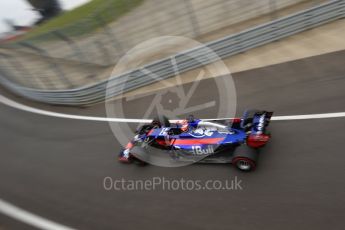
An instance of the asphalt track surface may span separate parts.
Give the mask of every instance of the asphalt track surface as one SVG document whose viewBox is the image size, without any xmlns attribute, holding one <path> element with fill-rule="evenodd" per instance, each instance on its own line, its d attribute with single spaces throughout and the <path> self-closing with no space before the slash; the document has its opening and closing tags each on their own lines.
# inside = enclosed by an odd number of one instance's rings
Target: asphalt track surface
<svg viewBox="0 0 345 230">
<path fill-rule="evenodd" d="M 230 165 L 193 165 L 179 168 L 143 167 L 119 164 L 115 159 L 120 147 L 106 122 L 82 121 L 48 117 L 17 110 L 0 104 L 0 140 L 1 146 L 0 157 L 0 198 L 37 215 L 70 227 L 82 229 L 325 229 L 343 229 L 345 208 L 345 186 L 344 179 L 345 171 L 344 138 L 345 118 L 271 122 L 270 127 L 273 137 L 270 143 L 260 157 L 258 169 L 252 173 L 241 173 Z M 234 75 L 238 99 L 238 111 L 248 108 L 257 108 L 274 110 L 276 115 L 286 115 L 339 112 L 345 111 L 345 51 L 333 53 L 243 72 Z M 192 179 L 205 181 L 211 179 L 224 180 L 233 179 L 236 175 L 242 182 L 243 190 L 231 191 L 161 191 L 106 191 L 103 187 L 103 179 L 108 176 L 117 179 L 151 179 L 158 176 L 170 179 Z M 32 229 L 32 227 L 0 214 L 0 229 Z M 54 107 L 55 111 L 74 111 L 80 114 L 104 115 L 104 106 L 98 105 L 88 109 L 81 109 Z M 196 98 L 205 98 L 208 85 L 208 79 L 200 83 Z M 125 105 L 130 109 L 141 110 L 145 99 L 137 99 Z M 208 115 L 207 110 L 203 115 Z"/>
</svg>

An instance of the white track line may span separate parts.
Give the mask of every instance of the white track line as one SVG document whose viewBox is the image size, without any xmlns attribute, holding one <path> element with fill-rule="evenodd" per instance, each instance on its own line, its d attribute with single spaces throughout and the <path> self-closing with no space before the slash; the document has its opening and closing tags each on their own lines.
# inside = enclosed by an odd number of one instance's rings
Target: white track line
<svg viewBox="0 0 345 230">
<path fill-rule="evenodd" d="M 55 230 L 72 230 L 72 228 L 59 224 L 41 217 L 24 210 L 9 203 L 1 199 L 0 200 L 0 213 L 1 213 L 8 216 L 30 225 L 40 229 Z"/>
<path fill-rule="evenodd" d="M 82 116 L 69 114 L 59 113 L 44 110 L 38 109 L 21 104 L 5 97 L 1 95 L 0 96 L 0 103 L 2 103 L 10 107 L 18 109 L 24 111 L 42 115 L 53 117 L 64 118 L 81 120 L 98 121 L 116 122 L 137 123 L 145 123 L 150 122 L 153 120 L 136 119 L 116 118 L 97 117 L 87 116 Z"/>
<path fill-rule="evenodd" d="M 282 116 L 275 116 L 270 120 L 276 120 L 280 121 L 287 120 L 297 120 L 314 119 L 332 118 L 338 118 L 345 117 L 345 112 L 338 112 L 334 113 L 328 113 L 318 114 L 300 115 Z"/>
<path fill-rule="evenodd" d="M 298 120 L 302 120 L 315 119 L 334 118 L 338 118 L 345 117 L 345 112 L 337 112 L 335 113 L 328 113 L 316 114 L 298 115 L 279 116 L 273 116 L 271 119 L 271 120 L 275 121 L 279 121 Z M 226 120 L 232 118 L 219 118 L 215 119 L 203 119 L 201 120 L 207 121 Z"/>
<path fill-rule="evenodd" d="M 0 102 L 10 107 L 18 109 L 24 111 L 42 115 L 53 117 L 72 119 L 82 120 L 95 121 L 118 122 L 129 123 L 148 123 L 152 121 L 151 119 L 138 119 L 116 118 L 98 117 L 88 116 L 84 116 L 68 114 L 54 112 L 38 109 L 21 104 L 5 97 L 0 94 Z M 271 120 L 281 121 L 292 120 L 318 119 L 329 118 L 336 118 L 345 117 L 345 112 L 339 112 L 335 113 L 311 114 L 306 115 L 302 115 L 280 116 L 274 116 Z M 218 118 L 214 119 L 201 119 L 205 121 L 218 120 L 226 120 L 232 118 Z M 170 121 L 176 121 L 175 119 Z"/>
</svg>

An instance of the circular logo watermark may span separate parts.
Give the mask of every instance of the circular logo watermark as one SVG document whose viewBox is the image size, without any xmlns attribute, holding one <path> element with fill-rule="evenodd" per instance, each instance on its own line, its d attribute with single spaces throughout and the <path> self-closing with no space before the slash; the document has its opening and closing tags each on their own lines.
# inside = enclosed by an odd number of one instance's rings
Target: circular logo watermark
<svg viewBox="0 0 345 230">
<path fill-rule="evenodd" d="M 228 68 L 214 51 L 203 44 L 189 38 L 173 36 L 164 36 L 151 39 L 139 44 L 127 52 L 117 63 L 107 83 L 106 94 L 107 100 L 105 104 L 108 118 L 126 118 L 125 122 L 108 122 L 115 137 L 124 148 L 130 142 L 135 144 L 129 152 L 142 161 L 158 166 L 169 167 L 178 167 L 194 163 L 212 155 L 218 146 L 211 137 L 215 127 L 187 127 L 193 120 L 226 117 L 234 117 L 236 112 L 236 92 L 234 82 Z M 149 130 L 152 135 L 148 138 Z"/>
</svg>

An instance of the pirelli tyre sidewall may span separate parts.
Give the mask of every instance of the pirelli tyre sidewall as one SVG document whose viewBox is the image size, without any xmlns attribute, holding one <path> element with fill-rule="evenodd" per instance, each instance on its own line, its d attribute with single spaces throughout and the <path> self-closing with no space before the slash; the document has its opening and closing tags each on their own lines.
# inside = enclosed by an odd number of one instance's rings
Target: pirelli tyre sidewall
<svg viewBox="0 0 345 230">
<path fill-rule="evenodd" d="M 239 146 L 235 151 L 233 155 L 232 162 L 233 165 L 238 169 L 242 171 L 246 171 L 247 172 L 255 170 L 257 162 L 258 156 L 258 150 L 250 148 L 248 146 L 242 145 L 244 146 Z"/>
</svg>

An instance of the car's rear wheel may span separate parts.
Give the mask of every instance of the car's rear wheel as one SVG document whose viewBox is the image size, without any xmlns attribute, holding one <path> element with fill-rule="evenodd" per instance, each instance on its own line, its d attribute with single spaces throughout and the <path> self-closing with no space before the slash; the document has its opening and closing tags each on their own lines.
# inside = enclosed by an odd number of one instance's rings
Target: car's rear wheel
<svg viewBox="0 0 345 230">
<path fill-rule="evenodd" d="M 255 169 L 256 165 L 254 161 L 248 158 L 244 157 L 237 157 L 233 159 L 233 163 L 239 170 L 244 171 L 251 171 Z"/>
<path fill-rule="evenodd" d="M 233 155 L 232 162 L 232 164 L 237 168 L 242 171 L 246 171 L 246 172 L 254 170 L 256 168 L 256 164 L 258 156 L 258 154 L 257 150 L 250 148 L 244 145 L 237 147 Z"/>
</svg>

